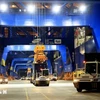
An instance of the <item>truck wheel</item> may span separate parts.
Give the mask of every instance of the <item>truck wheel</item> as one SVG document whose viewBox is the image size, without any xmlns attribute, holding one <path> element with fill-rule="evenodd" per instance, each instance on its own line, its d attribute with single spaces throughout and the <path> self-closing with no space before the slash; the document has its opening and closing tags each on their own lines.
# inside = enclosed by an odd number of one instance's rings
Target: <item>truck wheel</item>
<svg viewBox="0 0 100 100">
<path fill-rule="evenodd" d="M 57 79 L 54 79 L 54 81 L 57 81 Z"/>
<path fill-rule="evenodd" d="M 30 80 L 30 83 L 32 83 L 32 80 Z"/>
<path fill-rule="evenodd" d="M 35 86 L 38 86 L 38 84 L 35 84 Z"/>
<path fill-rule="evenodd" d="M 89 91 L 92 90 L 90 89 L 92 88 L 89 88 L 85 90 Z"/>
<path fill-rule="evenodd" d="M 39 86 L 38 85 L 35 81 L 35 86 Z"/>
<path fill-rule="evenodd" d="M 98 92 L 100 92 L 100 89 L 97 89 Z"/>
<path fill-rule="evenodd" d="M 78 93 L 79 92 L 82 92 L 82 89 L 81 88 L 77 88 Z"/>
<path fill-rule="evenodd" d="M 34 85 L 37 86 L 37 84 Z"/>
<path fill-rule="evenodd" d="M 46 86 L 49 86 L 49 84 L 46 84 Z"/>
</svg>

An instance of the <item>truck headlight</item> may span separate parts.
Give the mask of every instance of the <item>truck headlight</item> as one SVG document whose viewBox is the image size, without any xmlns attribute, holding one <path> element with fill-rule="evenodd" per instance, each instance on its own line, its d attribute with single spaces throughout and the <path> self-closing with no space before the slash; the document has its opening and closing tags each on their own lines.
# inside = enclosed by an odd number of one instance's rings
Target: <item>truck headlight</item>
<svg viewBox="0 0 100 100">
<path fill-rule="evenodd" d="M 79 79 L 74 79 L 73 82 L 79 82 Z"/>
<path fill-rule="evenodd" d="M 5 81 L 8 81 L 8 79 L 5 79 Z"/>
<path fill-rule="evenodd" d="M 90 81 L 93 81 L 93 79 L 90 79 Z"/>
<path fill-rule="evenodd" d="M 39 81 L 41 79 L 36 79 L 36 81 Z"/>
<path fill-rule="evenodd" d="M 50 79 L 48 78 L 45 80 L 50 81 Z"/>
<path fill-rule="evenodd" d="M 0 79 L 0 82 L 2 82 L 2 79 Z"/>
</svg>

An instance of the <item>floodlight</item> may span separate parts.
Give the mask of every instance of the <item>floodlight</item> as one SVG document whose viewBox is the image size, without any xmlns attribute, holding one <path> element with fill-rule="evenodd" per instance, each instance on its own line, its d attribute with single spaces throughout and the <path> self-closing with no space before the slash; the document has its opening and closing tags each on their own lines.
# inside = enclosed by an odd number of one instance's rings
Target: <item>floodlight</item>
<svg viewBox="0 0 100 100">
<path fill-rule="evenodd" d="M 86 5 L 82 5 L 79 7 L 79 11 L 82 13 L 86 12 L 87 6 Z"/>
<path fill-rule="evenodd" d="M 44 26 L 53 26 L 54 25 L 53 22 L 47 21 L 49 22 L 45 22 Z"/>
<path fill-rule="evenodd" d="M 58 14 L 60 12 L 61 8 L 61 6 L 59 5 L 54 5 L 52 8 L 52 12 L 56 14 Z"/>
<path fill-rule="evenodd" d="M 25 45 L 22 47 L 26 50 L 29 50 L 30 48 L 30 46 L 29 45 Z"/>
<path fill-rule="evenodd" d="M 19 9 L 19 13 L 20 12 L 23 10 Z"/>
<path fill-rule="evenodd" d="M 34 5 L 28 5 L 27 7 L 27 11 L 30 13 L 34 13 L 36 9 L 36 6 Z"/>
<path fill-rule="evenodd" d="M 26 9 L 24 9 L 24 12 L 26 12 Z"/>
<path fill-rule="evenodd" d="M 0 5 L 0 11 L 2 12 L 6 12 L 8 9 L 8 5 L 4 3 Z"/>
</svg>

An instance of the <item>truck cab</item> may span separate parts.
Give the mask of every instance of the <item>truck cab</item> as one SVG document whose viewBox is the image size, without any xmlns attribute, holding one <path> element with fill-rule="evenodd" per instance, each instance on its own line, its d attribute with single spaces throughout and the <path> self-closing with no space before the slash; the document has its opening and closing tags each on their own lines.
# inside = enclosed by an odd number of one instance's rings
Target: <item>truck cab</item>
<svg viewBox="0 0 100 100">
<path fill-rule="evenodd" d="M 96 61 L 86 61 L 88 62 L 84 61 L 84 73 L 82 73 L 79 75 L 75 77 L 74 77 L 73 81 L 74 87 L 78 90 L 76 91 L 81 92 L 83 89 L 88 90 L 95 89 L 100 90 L 100 62 Z"/>
<path fill-rule="evenodd" d="M 33 70 L 32 77 L 30 81 L 32 83 L 36 86 L 45 85 L 45 86 L 49 86 L 50 81 L 49 76 L 49 68 L 48 70 L 46 64 L 34 64 Z"/>
<path fill-rule="evenodd" d="M 42 85 L 49 86 L 50 81 L 49 76 L 49 70 L 47 69 L 42 69 L 41 74 L 37 77 L 36 78 L 34 81 L 34 84 L 37 86 Z"/>
</svg>

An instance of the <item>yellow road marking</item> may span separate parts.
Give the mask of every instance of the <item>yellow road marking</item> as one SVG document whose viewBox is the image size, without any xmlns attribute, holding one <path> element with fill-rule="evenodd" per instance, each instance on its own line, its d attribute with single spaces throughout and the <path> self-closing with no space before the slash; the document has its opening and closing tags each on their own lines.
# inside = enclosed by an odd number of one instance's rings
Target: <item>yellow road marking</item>
<svg viewBox="0 0 100 100">
<path fill-rule="evenodd" d="M 50 100 L 50 98 L 49 98 L 44 94 L 40 92 L 47 100 Z"/>
<path fill-rule="evenodd" d="M 44 96 L 47 100 L 50 100 L 50 98 L 49 98 L 44 94 L 40 92 L 39 93 Z M 34 91 L 33 88 L 32 90 Z"/>
<path fill-rule="evenodd" d="M 26 99 L 29 100 L 29 97 L 26 89 L 25 88 Z"/>
</svg>

